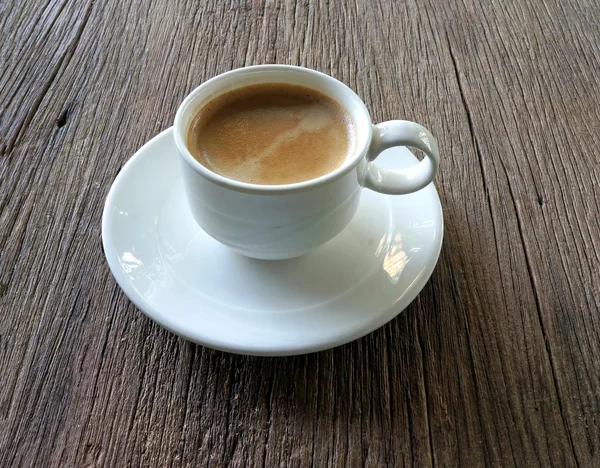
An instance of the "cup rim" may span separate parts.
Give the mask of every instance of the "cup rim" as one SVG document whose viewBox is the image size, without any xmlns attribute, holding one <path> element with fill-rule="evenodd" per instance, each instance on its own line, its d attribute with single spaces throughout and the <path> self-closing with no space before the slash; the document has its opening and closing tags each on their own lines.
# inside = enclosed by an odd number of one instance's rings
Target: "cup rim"
<svg viewBox="0 0 600 468">
<path fill-rule="evenodd" d="M 241 192 L 257 194 L 277 194 L 304 191 L 330 182 L 339 178 L 353 170 L 360 160 L 366 153 L 370 144 L 372 135 L 372 123 L 370 115 L 364 103 L 352 89 L 340 81 L 324 73 L 309 68 L 289 65 L 272 64 L 236 68 L 218 75 L 204 82 L 189 93 L 178 108 L 174 122 L 174 139 L 180 154 L 186 164 L 197 173 L 215 184 Z M 368 123 L 366 130 L 356 129 L 357 133 L 363 131 L 369 132 L 362 146 L 356 149 L 355 154 L 347 159 L 349 160 L 327 174 L 305 181 L 288 184 L 267 185 L 263 184 L 255 184 L 239 181 L 222 176 L 210 170 L 195 159 L 186 146 L 187 130 L 182 128 L 183 114 L 188 107 L 193 105 L 196 100 L 209 85 L 233 75 L 255 70 L 286 70 L 313 74 L 338 86 L 342 87 L 358 105 Z M 356 123 L 355 114 L 345 106 L 336 100 L 351 116 Z"/>
</svg>

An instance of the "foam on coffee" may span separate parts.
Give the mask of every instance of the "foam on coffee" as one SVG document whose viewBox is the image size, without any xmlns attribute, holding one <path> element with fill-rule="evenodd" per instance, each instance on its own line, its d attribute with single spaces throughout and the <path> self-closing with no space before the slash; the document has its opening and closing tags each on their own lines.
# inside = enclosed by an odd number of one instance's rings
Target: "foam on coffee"
<svg viewBox="0 0 600 468">
<path fill-rule="evenodd" d="M 187 139 L 187 145 L 192 155 L 207 168 L 225 177 L 252 184 L 288 184 L 309 180 L 333 171 L 354 153 L 356 145 L 354 125 L 348 112 L 337 102 L 321 93 L 306 87 L 280 83 L 264 83 L 245 87 L 228 92 L 212 100 L 199 111 L 190 128 Z"/>
</svg>

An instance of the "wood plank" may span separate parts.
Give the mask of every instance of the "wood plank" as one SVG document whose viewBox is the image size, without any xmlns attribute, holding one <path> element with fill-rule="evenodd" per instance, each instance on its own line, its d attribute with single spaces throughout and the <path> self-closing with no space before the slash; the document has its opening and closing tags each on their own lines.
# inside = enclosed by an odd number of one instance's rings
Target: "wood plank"
<svg viewBox="0 0 600 468">
<path fill-rule="evenodd" d="M 595 466 L 600 459 L 600 340 L 600 241 L 598 152 L 600 116 L 598 3 L 580 0 L 566 6 L 556 0 L 452 3 L 377 0 L 350 4 L 325 1 L 165 2 L 65 2 L 39 0 L 0 4 L 0 148 L 0 466 L 168 466 L 433 466 Z M 188 343 L 153 324 L 129 303 L 110 275 L 99 244 L 102 203 L 119 168 L 142 143 L 171 124 L 177 105 L 189 91 L 209 77 L 238 66 L 275 62 L 303 65 L 329 73 L 351 86 L 365 100 L 376 121 L 400 117 L 422 123 L 438 137 L 444 161 L 437 182 L 445 213 L 446 235 L 440 262 L 430 282 L 406 312 L 370 336 L 333 350 L 300 357 L 269 359 L 228 355 Z"/>
</svg>

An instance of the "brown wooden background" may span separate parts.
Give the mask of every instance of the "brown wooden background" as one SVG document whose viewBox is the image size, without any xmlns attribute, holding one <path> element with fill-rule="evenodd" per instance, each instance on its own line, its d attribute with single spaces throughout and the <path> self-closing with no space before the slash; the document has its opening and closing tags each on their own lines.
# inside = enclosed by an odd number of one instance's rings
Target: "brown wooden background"
<svg viewBox="0 0 600 468">
<path fill-rule="evenodd" d="M 401 1 L 238 1 L 2 0 L 0 8 L 0 466 L 433 466 L 600 466 L 600 4 L 591 0 Z M 427 287 L 403 314 L 370 336 L 333 350 L 300 357 L 270 359 L 235 356 L 193 345 L 156 326 L 131 305 L 110 275 L 100 244 L 100 223 L 103 201 L 119 168 L 149 137 L 170 126 L 179 102 L 193 87 L 221 72 L 245 65 L 276 62 L 303 65 L 329 73 L 354 88 L 371 109 L 375 121 L 400 117 L 422 123 L 438 137 L 443 161 L 437 184 L 445 211 L 446 233 L 440 261 Z"/>
</svg>

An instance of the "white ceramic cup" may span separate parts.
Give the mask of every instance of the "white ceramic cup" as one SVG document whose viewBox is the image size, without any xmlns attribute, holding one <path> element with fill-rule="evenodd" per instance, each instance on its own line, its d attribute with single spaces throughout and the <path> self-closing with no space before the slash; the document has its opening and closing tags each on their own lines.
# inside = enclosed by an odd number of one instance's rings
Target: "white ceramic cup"
<svg viewBox="0 0 600 468">
<path fill-rule="evenodd" d="M 346 227 L 356 212 L 362 189 L 367 188 L 381 193 L 398 195 L 414 192 L 426 186 L 434 179 L 439 163 L 437 143 L 428 130 L 417 123 L 395 120 L 373 125 L 366 106 L 351 89 L 332 77 L 307 68 L 283 65 L 261 65 L 237 69 L 208 80 L 189 94 L 176 112 L 174 127 L 175 140 L 181 158 L 184 183 L 190 211 L 195 220 L 204 231 L 223 244 L 246 256 L 261 259 L 283 259 L 297 257 L 329 241 Z M 352 118 L 356 129 L 357 144 L 355 153 L 346 159 L 341 166 L 329 173 L 308 181 L 283 185 L 256 185 L 233 180 L 214 173 L 194 159 L 186 145 L 188 131 L 193 120 L 200 109 L 216 97 L 234 89 L 260 83 L 289 83 L 314 89 L 332 98 L 344 107 Z M 415 166 L 402 170 L 388 170 L 379 167 L 373 162 L 382 151 L 392 146 L 409 146 L 420 150 L 427 156 Z"/>
</svg>

